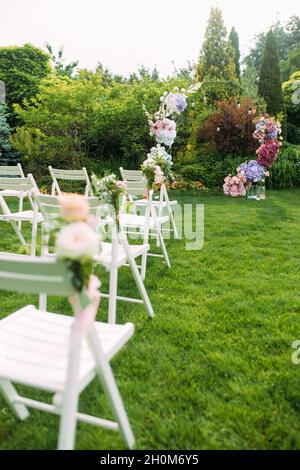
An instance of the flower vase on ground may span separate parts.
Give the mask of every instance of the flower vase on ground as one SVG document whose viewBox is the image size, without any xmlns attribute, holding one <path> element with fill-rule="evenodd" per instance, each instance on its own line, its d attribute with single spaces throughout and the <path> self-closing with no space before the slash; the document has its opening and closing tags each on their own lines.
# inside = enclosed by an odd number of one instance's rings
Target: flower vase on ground
<svg viewBox="0 0 300 470">
<path fill-rule="evenodd" d="M 256 199 L 256 184 L 255 186 L 252 182 L 248 185 L 247 192 L 247 198 L 250 199 Z"/>
<path fill-rule="evenodd" d="M 260 181 L 259 186 L 260 201 L 261 200 L 265 200 L 266 198 L 266 189 L 265 180 L 264 178 Z"/>
<path fill-rule="evenodd" d="M 255 199 L 259 201 L 260 199 L 261 189 L 260 182 L 256 184 L 256 190 Z"/>
</svg>

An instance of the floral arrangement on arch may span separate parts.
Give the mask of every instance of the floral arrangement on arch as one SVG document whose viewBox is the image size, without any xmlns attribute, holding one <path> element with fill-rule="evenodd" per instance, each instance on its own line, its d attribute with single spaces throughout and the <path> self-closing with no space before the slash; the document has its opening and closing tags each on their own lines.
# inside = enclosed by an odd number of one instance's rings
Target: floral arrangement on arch
<svg viewBox="0 0 300 470">
<path fill-rule="evenodd" d="M 144 104 L 143 108 L 148 120 L 150 135 L 154 137 L 157 143 L 156 147 L 152 147 L 150 153 L 148 153 L 147 158 L 142 164 L 141 169 L 148 182 L 149 189 L 153 188 L 153 184 L 159 185 L 170 179 L 171 173 L 171 168 L 173 164 L 171 155 L 164 146 L 171 148 L 177 135 L 176 123 L 174 119 L 176 115 L 180 115 L 186 108 L 188 95 L 194 93 L 202 85 L 199 83 L 193 86 L 190 86 L 187 90 L 183 88 L 180 90 L 176 86 L 172 92 L 165 91 L 160 98 L 160 105 L 158 111 L 151 115 Z"/>
<path fill-rule="evenodd" d="M 256 127 L 252 137 L 260 142 L 260 147 L 256 150 L 257 158 L 256 160 L 251 160 L 247 163 L 242 163 L 237 169 L 237 175 L 233 176 L 229 174 L 224 180 L 223 190 L 225 195 L 234 197 L 247 195 L 245 185 L 250 188 L 255 184 L 259 182 L 269 175 L 268 169 L 271 167 L 275 160 L 282 144 L 280 140 L 282 140 L 281 133 L 281 126 L 280 122 L 271 117 L 267 114 L 260 117 L 256 123 Z"/>
</svg>

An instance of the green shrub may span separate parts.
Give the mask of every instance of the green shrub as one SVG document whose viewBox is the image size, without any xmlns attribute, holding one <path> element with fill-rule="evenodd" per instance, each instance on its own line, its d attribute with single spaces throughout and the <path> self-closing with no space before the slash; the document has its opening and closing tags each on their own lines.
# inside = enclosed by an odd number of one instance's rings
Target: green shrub
<svg viewBox="0 0 300 470">
<path fill-rule="evenodd" d="M 300 186 L 300 146 L 286 144 L 282 149 L 279 154 L 275 162 L 270 170 L 270 176 L 268 179 L 268 185 L 273 188 L 278 189 L 292 189 Z"/>
<path fill-rule="evenodd" d="M 199 163 L 190 164 L 176 167 L 176 171 L 185 179 L 191 181 L 201 181 L 205 187 L 210 188 L 214 188 L 221 187 L 223 184 L 225 176 L 229 173 L 235 173 L 237 167 L 246 159 L 241 159 L 241 157 L 235 156 L 227 156 L 220 161 L 215 161 L 211 158 L 209 158 L 205 161 L 202 161 Z"/>
<path fill-rule="evenodd" d="M 80 73 L 77 79 L 55 76 L 43 81 L 36 97 L 22 105 L 15 105 L 15 111 L 23 125 L 17 129 L 11 140 L 14 147 L 28 157 L 25 161 L 27 170 L 33 172 L 39 179 L 48 173 L 47 167 L 50 163 L 53 167 L 74 168 L 85 166 L 89 168 L 97 168 L 97 174 L 110 167 L 115 171 L 120 165 L 132 170 L 138 168 L 155 142 L 149 134 L 149 127 L 141 104 L 145 104 L 151 113 L 157 111 L 163 91 L 173 89 L 175 85 L 187 87 L 187 82 L 183 79 L 163 81 L 144 80 L 122 83 L 113 80 L 108 86 L 103 79 L 103 75 L 100 71 L 94 74 L 86 72 Z M 186 140 L 182 137 L 186 130 L 183 117 L 183 122 L 178 125 L 178 139 L 173 151 L 173 155 Z"/>
<path fill-rule="evenodd" d="M 300 108 L 299 103 L 300 75 L 300 71 L 296 71 L 298 72 L 293 73 L 288 81 L 284 82 L 282 86 L 283 90 L 283 94 L 287 117 L 287 138 L 288 142 L 295 144 L 300 144 Z"/>
<path fill-rule="evenodd" d="M 41 50 L 29 44 L 22 46 L 0 47 L 0 80 L 4 81 L 6 85 L 7 102 L 10 107 L 15 103 L 22 103 L 24 99 L 31 99 L 37 92 L 40 81 L 48 75 L 51 71 L 49 63 L 50 56 Z"/>
</svg>

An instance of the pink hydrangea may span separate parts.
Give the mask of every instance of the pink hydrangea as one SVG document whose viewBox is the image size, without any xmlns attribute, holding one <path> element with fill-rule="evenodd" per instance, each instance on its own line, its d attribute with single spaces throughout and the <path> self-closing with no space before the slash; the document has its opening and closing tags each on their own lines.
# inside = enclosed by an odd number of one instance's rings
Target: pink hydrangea
<svg viewBox="0 0 300 470">
<path fill-rule="evenodd" d="M 158 120 L 154 122 L 149 120 L 150 131 L 150 135 L 154 135 L 156 138 L 156 142 L 166 145 L 170 147 L 173 143 L 176 137 L 176 122 L 167 118 L 159 119 Z"/>
<path fill-rule="evenodd" d="M 224 194 L 228 196 L 235 197 L 245 196 L 246 194 L 245 182 L 247 181 L 243 173 L 244 172 L 238 171 L 237 175 L 233 176 L 229 175 L 225 177 L 224 182 L 223 188 Z"/>
</svg>

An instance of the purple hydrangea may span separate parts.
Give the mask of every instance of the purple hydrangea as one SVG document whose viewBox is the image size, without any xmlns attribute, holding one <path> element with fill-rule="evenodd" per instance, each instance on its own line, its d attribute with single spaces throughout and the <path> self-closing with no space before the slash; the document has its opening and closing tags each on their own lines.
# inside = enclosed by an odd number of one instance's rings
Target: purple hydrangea
<svg viewBox="0 0 300 470">
<path fill-rule="evenodd" d="M 177 109 L 180 113 L 184 111 L 187 106 L 186 97 L 184 94 L 179 94 L 179 92 L 176 96 L 176 105 Z"/>
<path fill-rule="evenodd" d="M 274 130 L 270 132 L 267 132 L 267 139 L 272 140 L 276 139 L 277 137 L 277 132 L 278 131 Z"/>
<path fill-rule="evenodd" d="M 265 173 L 265 169 L 264 166 L 260 165 L 256 160 L 251 160 L 247 163 L 244 163 L 240 165 L 240 169 L 244 174 L 247 179 L 247 180 L 251 181 L 255 183 L 259 181 L 263 178 Z"/>
</svg>

